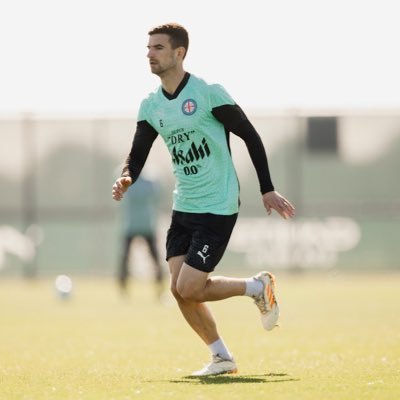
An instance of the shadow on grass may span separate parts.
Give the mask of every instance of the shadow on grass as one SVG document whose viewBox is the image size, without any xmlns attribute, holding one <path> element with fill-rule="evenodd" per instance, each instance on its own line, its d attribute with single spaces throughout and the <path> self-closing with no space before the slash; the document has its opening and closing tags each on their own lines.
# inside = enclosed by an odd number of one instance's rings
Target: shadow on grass
<svg viewBox="0 0 400 400">
<path fill-rule="evenodd" d="M 301 379 L 291 378 L 288 374 L 282 373 L 266 373 L 268 374 L 254 375 L 233 375 L 235 374 L 228 375 L 206 376 L 185 376 L 180 379 L 172 380 L 168 382 L 175 383 L 182 383 L 205 384 L 220 384 L 243 383 L 279 383 L 295 381 L 299 381 Z"/>
</svg>

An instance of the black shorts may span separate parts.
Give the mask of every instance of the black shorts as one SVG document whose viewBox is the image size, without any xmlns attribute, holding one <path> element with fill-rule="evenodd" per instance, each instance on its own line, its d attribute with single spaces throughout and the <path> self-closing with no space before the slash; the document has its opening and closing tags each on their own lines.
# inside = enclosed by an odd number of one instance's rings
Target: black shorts
<svg viewBox="0 0 400 400">
<path fill-rule="evenodd" d="M 186 254 L 185 263 L 192 267 L 204 272 L 212 272 L 222 257 L 228 244 L 229 240 L 237 219 L 238 214 L 226 215 L 219 215 L 208 213 L 190 213 L 173 211 L 171 224 L 167 235 L 166 248 L 167 260 L 172 257 Z"/>
</svg>

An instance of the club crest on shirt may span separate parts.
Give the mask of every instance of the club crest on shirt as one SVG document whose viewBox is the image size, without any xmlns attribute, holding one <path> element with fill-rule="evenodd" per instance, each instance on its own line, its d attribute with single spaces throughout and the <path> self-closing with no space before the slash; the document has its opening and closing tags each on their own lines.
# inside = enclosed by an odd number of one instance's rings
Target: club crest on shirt
<svg viewBox="0 0 400 400">
<path fill-rule="evenodd" d="M 193 99 L 186 99 L 182 104 L 182 112 L 186 115 L 192 115 L 196 112 L 197 108 L 197 104 L 195 100 Z"/>
</svg>

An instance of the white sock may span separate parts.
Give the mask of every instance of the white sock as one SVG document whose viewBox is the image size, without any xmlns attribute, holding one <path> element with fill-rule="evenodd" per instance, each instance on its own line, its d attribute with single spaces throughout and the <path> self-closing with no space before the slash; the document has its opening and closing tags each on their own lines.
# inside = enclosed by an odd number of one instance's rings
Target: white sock
<svg viewBox="0 0 400 400">
<path fill-rule="evenodd" d="M 259 280 L 258 280 L 253 277 L 245 279 L 246 284 L 246 288 L 245 295 L 251 297 L 256 296 L 262 293 L 263 289 L 263 283 Z"/>
<path fill-rule="evenodd" d="M 232 360 L 232 355 L 227 348 L 222 338 L 219 338 L 219 339 L 209 345 L 208 346 L 210 350 L 213 355 L 217 355 L 217 354 L 224 359 L 227 359 Z"/>
</svg>

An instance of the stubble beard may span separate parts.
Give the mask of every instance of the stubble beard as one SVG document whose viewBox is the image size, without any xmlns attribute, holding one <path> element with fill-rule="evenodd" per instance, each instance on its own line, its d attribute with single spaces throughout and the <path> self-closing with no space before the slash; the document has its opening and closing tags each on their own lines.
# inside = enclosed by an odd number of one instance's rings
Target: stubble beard
<svg viewBox="0 0 400 400">
<path fill-rule="evenodd" d="M 163 68 L 158 64 L 154 65 L 150 65 L 151 72 L 155 75 L 156 75 L 161 78 L 163 76 L 167 69 Z"/>
<path fill-rule="evenodd" d="M 151 72 L 161 78 L 167 75 L 168 75 L 168 73 L 174 69 L 175 65 L 172 63 L 168 65 L 163 67 L 158 63 L 154 64 L 150 64 Z"/>
</svg>

